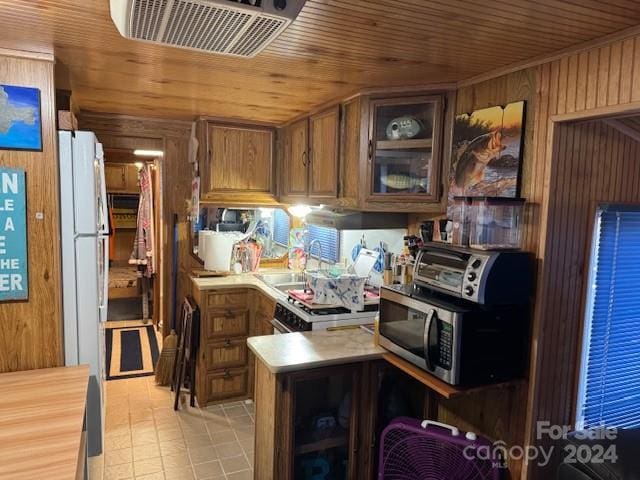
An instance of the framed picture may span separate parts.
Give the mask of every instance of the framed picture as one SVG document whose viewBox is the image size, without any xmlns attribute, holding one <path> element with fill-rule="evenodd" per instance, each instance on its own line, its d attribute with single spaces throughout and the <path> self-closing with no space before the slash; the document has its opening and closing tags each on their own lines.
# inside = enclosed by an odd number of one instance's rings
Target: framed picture
<svg viewBox="0 0 640 480">
<path fill-rule="evenodd" d="M 513 198 L 519 196 L 525 119 L 525 101 L 518 101 L 506 105 L 477 110 L 471 113 L 456 116 L 454 127 L 452 147 L 452 165 L 449 178 L 449 204 L 454 196 L 484 196 Z"/>
<path fill-rule="evenodd" d="M 0 149 L 17 150 L 42 151 L 42 138 L 40 104 L 40 91 L 34 88 L 4 85 L 0 85 Z"/>
</svg>

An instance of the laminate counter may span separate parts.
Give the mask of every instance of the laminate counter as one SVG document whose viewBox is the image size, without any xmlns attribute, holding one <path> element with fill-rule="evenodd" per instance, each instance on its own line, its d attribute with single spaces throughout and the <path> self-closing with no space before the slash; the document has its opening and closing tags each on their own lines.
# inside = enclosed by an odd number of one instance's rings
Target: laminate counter
<svg viewBox="0 0 640 480">
<path fill-rule="evenodd" d="M 282 373 L 357 362 L 380 359 L 386 350 L 373 344 L 373 335 L 359 328 L 353 329 L 325 330 L 253 337 L 248 338 L 247 343 L 249 347 L 259 360 L 273 373 Z"/>
<path fill-rule="evenodd" d="M 83 478 L 86 454 L 85 438 L 83 430 L 89 373 L 88 365 L 43 369 L 0 374 L 0 479 L 21 480 L 45 479 L 50 480 L 68 480 Z"/>
<path fill-rule="evenodd" d="M 253 273 L 233 274 L 221 277 L 191 277 L 192 283 L 195 288 L 202 291 L 222 289 L 245 288 L 256 289 L 267 295 L 275 300 L 282 299 L 286 299 L 286 294 L 268 285 L 256 277 L 256 275 L 278 273 L 293 273 L 289 270 L 279 269 L 266 269 Z"/>
</svg>

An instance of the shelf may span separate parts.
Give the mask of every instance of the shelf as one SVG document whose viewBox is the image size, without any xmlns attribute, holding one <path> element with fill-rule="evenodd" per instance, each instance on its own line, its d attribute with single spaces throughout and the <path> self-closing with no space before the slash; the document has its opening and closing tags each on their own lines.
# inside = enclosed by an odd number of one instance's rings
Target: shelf
<svg viewBox="0 0 640 480">
<path fill-rule="evenodd" d="M 295 447 L 295 454 L 298 455 L 340 447 L 348 445 L 349 441 L 349 434 L 348 430 L 340 428 L 337 434 L 327 438 L 315 441 L 312 441 L 304 443 Z"/>
<path fill-rule="evenodd" d="M 412 149 L 430 149 L 432 146 L 432 139 L 407 139 L 405 140 L 380 140 L 376 142 L 376 149 L 379 150 Z"/>
<path fill-rule="evenodd" d="M 447 399 L 455 398 L 491 388 L 502 388 L 517 385 L 525 382 L 525 380 L 520 379 L 507 382 L 465 388 L 452 386 L 405 360 L 394 354 L 389 352 L 382 355 L 383 359 L 409 375 L 440 395 Z"/>
</svg>

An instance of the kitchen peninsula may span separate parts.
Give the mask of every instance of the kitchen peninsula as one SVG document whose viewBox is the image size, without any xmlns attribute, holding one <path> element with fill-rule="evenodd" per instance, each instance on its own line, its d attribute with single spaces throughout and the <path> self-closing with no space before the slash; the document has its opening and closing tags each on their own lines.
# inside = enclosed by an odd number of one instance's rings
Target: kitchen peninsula
<svg viewBox="0 0 640 480">
<path fill-rule="evenodd" d="M 374 345 L 373 335 L 358 327 L 333 331 L 318 331 L 249 338 L 248 345 L 256 357 L 254 400 L 256 404 L 255 479 L 278 479 L 303 478 L 302 473 L 320 462 L 327 471 L 350 478 L 368 478 L 367 472 L 371 472 L 374 442 L 364 441 L 375 436 L 375 396 L 368 395 L 375 380 L 384 350 Z"/>
</svg>

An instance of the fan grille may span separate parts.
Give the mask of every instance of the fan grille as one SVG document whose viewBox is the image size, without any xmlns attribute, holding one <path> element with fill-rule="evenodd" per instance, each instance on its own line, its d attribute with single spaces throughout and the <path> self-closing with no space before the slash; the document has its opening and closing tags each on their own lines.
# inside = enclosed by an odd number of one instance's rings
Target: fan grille
<svg viewBox="0 0 640 480">
<path fill-rule="evenodd" d="M 253 11 L 204 0 L 133 0 L 132 5 L 129 33 L 132 38 L 163 43 L 174 46 L 245 57 L 251 57 L 258 53 L 268 45 L 290 22 L 288 18 L 266 15 L 257 9 Z"/>
<path fill-rule="evenodd" d="M 131 31 L 133 37 L 145 40 L 155 40 L 160 28 L 162 16 L 164 15 L 167 3 L 167 0 L 136 0 L 133 6 L 133 12 L 131 26 Z"/>
<path fill-rule="evenodd" d="M 381 449 L 380 474 L 379 479 L 390 480 L 491 480 L 499 478 L 499 470 L 491 461 L 476 459 L 469 460 L 462 454 L 465 446 L 444 440 L 430 434 L 424 430 L 420 431 L 400 424 L 388 427 L 383 434 Z"/>
</svg>

